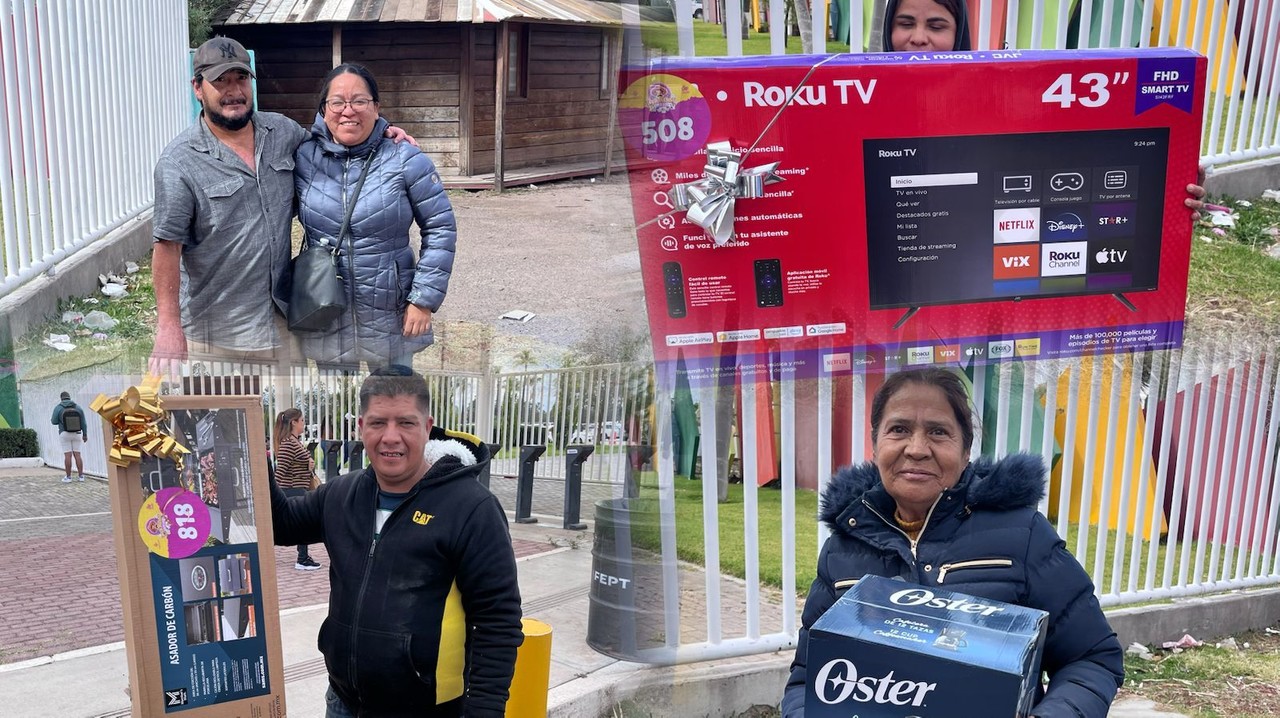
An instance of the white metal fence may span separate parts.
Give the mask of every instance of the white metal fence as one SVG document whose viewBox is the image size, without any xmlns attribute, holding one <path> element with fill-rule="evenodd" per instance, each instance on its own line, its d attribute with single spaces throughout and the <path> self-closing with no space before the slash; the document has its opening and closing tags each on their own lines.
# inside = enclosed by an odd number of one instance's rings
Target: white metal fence
<svg viewBox="0 0 1280 718">
<path fill-rule="evenodd" d="M 106 476 L 108 471 L 107 450 L 111 437 L 103 434 L 101 421 L 96 420 L 88 406 L 99 393 L 116 396 L 137 381 L 118 374 L 86 373 L 71 380 L 61 377 L 48 380 L 21 383 L 19 393 L 22 403 L 24 426 L 35 430 L 40 450 L 40 458 L 51 467 L 63 466 L 64 457 L 59 442 L 59 428 L 51 423 L 52 413 L 60 400 L 60 392 L 67 391 L 86 414 L 87 439 L 82 455 L 85 473 L 92 476 Z"/>
<path fill-rule="evenodd" d="M 0 297 L 147 210 L 154 199 L 150 172 L 163 147 L 189 122 L 187 2 L 177 0 L 0 0 L 0 108 L 0 211 L 4 215 Z"/>
<path fill-rule="evenodd" d="M 1280 584 L 1280 473 L 1277 469 L 1277 430 L 1280 425 L 1280 360 L 1272 340 L 1249 347 L 1194 341 L 1181 350 L 1070 360 L 1016 361 L 971 371 L 978 426 L 973 453 L 1001 456 L 1017 450 L 1041 454 L 1052 469 L 1049 494 L 1041 506 L 1093 579 L 1104 607 Z M 718 504 L 716 497 L 717 467 L 715 442 L 703 441 L 701 484 L 706 575 L 717 576 L 725 551 L 744 555 L 747 596 L 745 631 L 727 635 L 720 618 L 742 607 L 721 599 L 719 583 L 708 580 L 705 591 L 706 641 L 668 644 L 679 662 L 757 653 L 793 647 L 797 625 L 798 572 L 815 567 L 796 564 L 798 525 L 815 517 L 797 514 L 798 484 L 825 486 L 840 461 L 833 458 L 833 440 L 846 431 L 851 456 L 859 460 L 871 452 L 864 440 L 869 411 L 868 376 L 784 381 L 773 384 L 779 418 L 777 438 L 748 411 L 742 411 L 741 458 L 744 483 L 741 503 Z M 677 547 L 692 539 L 677 533 L 671 393 L 657 395 L 658 441 L 655 463 L 658 473 L 668 620 L 680 622 Z M 760 534 L 764 515 L 754 479 L 764 446 L 777 441 L 781 536 Z M 782 554 L 782 602 L 769 602 L 758 588 L 762 562 Z M 695 391 L 704 438 L 715 434 L 714 391 Z M 744 525 L 744 545 L 721 547 L 716 529 L 727 522 Z M 764 385 L 743 384 L 737 397 L 740 406 L 752 407 Z M 817 441 L 797 441 L 798 427 L 816 427 Z M 763 624 L 782 627 L 774 633 L 760 633 Z M 847 406 L 837 407 L 836 395 L 846 396 Z M 844 393 L 835 390 L 839 381 L 849 382 Z"/>
<path fill-rule="evenodd" d="M 476 373 L 427 373 L 433 416 L 438 427 L 470 433 L 498 447 L 490 469 L 496 477 L 517 477 L 522 445 L 545 445 L 547 450 L 535 465 L 535 477 L 540 480 L 564 481 L 566 448 L 571 445 L 591 445 L 595 452 L 583 463 L 583 481 L 620 486 L 627 475 L 628 446 L 651 444 L 652 367 L 647 365 L 614 364 L 539 371 Z M 273 381 L 271 365 L 195 362 L 185 367 L 186 391 L 205 394 L 250 392 L 262 394 L 264 423 L 270 435 L 275 415 L 287 407 L 301 408 L 307 423 L 306 442 L 343 442 L 340 467 L 349 468 L 350 447 L 344 443 L 358 441 L 359 387 L 367 373 L 294 367 L 288 382 Z M 63 462 L 56 429 L 48 420 L 61 392 L 68 390 L 84 409 L 100 393 L 116 396 L 138 379 L 122 375 L 86 372 L 44 381 L 22 382 L 20 393 L 27 425 L 36 429 L 44 462 L 58 467 Z M 107 466 L 96 422 L 91 422 L 90 441 L 84 453 L 87 474 L 105 476 Z"/>
<path fill-rule="evenodd" d="M 647 419 L 652 392 L 652 369 L 647 365 L 616 364 L 533 371 L 476 373 L 426 373 L 431 392 L 433 415 L 438 426 L 469 433 L 497 447 L 490 468 L 495 476 L 516 477 L 519 472 L 521 446 L 547 446 L 534 468 L 537 479 L 564 480 L 566 448 L 572 445 L 591 445 L 595 449 L 584 465 L 583 481 L 620 485 L 624 479 L 627 445 L 650 443 L 652 433 Z M 292 403 L 281 403 L 268 391 L 264 403 L 270 416 L 289 405 L 302 409 L 315 440 L 357 441 L 358 392 L 364 373 L 295 368 L 292 379 Z"/>
<path fill-rule="evenodd" d="M 1277 428 L 1280 422 L 1280 367 L 1273 337 L 1249 347 L 1188 335 L 1184 350 L 1088 359 L 1012 362 L 972 372 L 975 407 L 987 430 L 979 432 L 973 454 L 1000 456 L 1017 450 L 1039 452 L 1052 469 L 1051 491 L 1041 506 L 1094 580 L 1102 604 L 1110 606 L 1280 583 L 1280 489 L 1277 485 Z M 797 569 L 797 525 L 815 518 L 796 514 L 797 482 L 825 487 L 838 463 L 834 457 L 837 432 L 846 432 L 854 460 L 870 455 L 864 432 L 869 408 L 868 376 L 853 376 L 846 406 L 836 406 L 835 380 L 781 381 L 772 386 L 777 398 L 777 465 L 781 494 L 781 536 L 761 535 L 760 491 L 753 480 L 772 431 L 750 410 L 763 386 L 743 385 L 737 396 L 741 425 L 742 504 L 718 504 L 716 444 L 715 391 L 695 391 L 702 431 L 702 529 L 697 539 L 677 535 L 672 417 L 674 397 L 665 389 L 656 394 L 657 453 L 667 646 L 677 663 L 794 648 L 798 628 Z M 1195 49 L 1211 58 L 1202 164 L 1210 165 L 1280 156 L 1280 53 L 1280 0 L 1232 0 L 1228 2 L 1084 0 L 1076 20 L 1080 47 L 1181 46 Z M 1027 2 L 1009 0 L 1002 24 L 985 2 L 977 18 L 978 48 L 1067 48 L 1070 3 Z M 678 640 L 681 608 L 677 547 L 690 540 L 703 541 L 706 583 L 691 609 L 706 621 L 705 641 Z M 743 553 L 747 593 L 745 630 L 728 631 L 723 616 L 743 609 L 722 597 L 718 577 L 724 552 Z M 860 0 L 853 0 L 848 39 L 853 51 L 880 50 L 878 26 L 866 30 Z M 781 606 L 768 601 L 759 587 L 762 559 L 781 554 Z M 674 0 L 680 55 L 695 55 L 690 0 Z M 729 522 L 743 525 L 743 546 L 721 547 L 718 528 Z M 827 18 L 819 11 L 813 17 L 814 52 L 824 53 Z M 725 3 L 724 25 L 742 25 L 739 3 Z M 771 53 L 783 53 L 782 23 L 771 23 Z M 763 14 L 783 17 L 783 0 L 759 0 Z M 741 35 L 728 32 L 728 54 L 742 55 Z M 816 427 L 816 441 L 797 441 L 797 432 Z M 818 545 L 826 539 L 825 527 L 818 528 Z M 836 422 L 851 413 L 849 427 Z"/>
<path fill-rule="evenodd" d="M 1280 26 L 1280 0 L 1087 0 L 1077 3 L 1053 0 L 1009 1 L 1002 3 L 983 2 L 970 26 L 977 28 L 976 49 L 1043 49 L 1177 46 L 1191 48 L 1210 58 L 1202 164 L 1213 166 L 1280 155 Z M 878 51 L 884 46 L 879 37 L 883 0 L 852 0 L 847 35 L 838 38 L 855 52 Z M 695 55 L 693 23 L 691 0 L 674 0 L 679 55 Z M 831 2 L 812 2 L 812 51 L 817 54 L 827 53 L 828 15 L 820 10 Z M 785 38 L 783 22 L 768 22 L 772 54 L 783 54 Z M 759 0 L 761 17 L 780 18 L 784 16 L 784 0 Z M 738 28 L 744 19 L 738 2 L 724 5 L 724 25 Z M 741 34 L 727 33 L 728 55 L 743 55 Z M 1003 4 L 1004 13 L 995 13 Z"/>
</svg>

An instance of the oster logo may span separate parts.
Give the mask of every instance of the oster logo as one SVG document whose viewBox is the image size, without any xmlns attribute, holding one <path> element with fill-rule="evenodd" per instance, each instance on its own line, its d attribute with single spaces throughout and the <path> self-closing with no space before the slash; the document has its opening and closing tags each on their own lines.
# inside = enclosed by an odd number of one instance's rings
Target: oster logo
<svg viewBox="0 0 1280 718">
<path fill-rule="evenodd" d="M 1087 220 L 1084 218 L 1088 216 L 1087 210 L 1080 208 L 1070 209 L 1049 209 L 1044 215 L 1042 235 L 1042 240 L 1046 242 L 1078 241 L 1087 239 L 1088 233 Z"/>
<path fill-rule="evenodd" d="M 1041 245 L 1036 244 L 1028 245 L 1003 245 L 994 247 L 993 264 L 993 275 L 995 279 L 1035 278 L 1040 276 L 1040 253 Z"/>
<path fill-rule="evenodd" d="M 1003 209 L 994 211 L 993 234 L 995 244 L 1034 242 L 1038 241 L 1040 232 L 1040 207 L 1027 208 Z"/>
<path fill-rule="evenodd" d="M 1088 242 L 1064 242 L 1041 245 L 1041 276 L 1059 276 L 1082 275 L 1086 273 Z"/>
<path fill-rule="evenodd" d="M 1128 237 L 1133 236 L 1136 231 L 1136 202 L 1120 202 L 1114 203 L 1097 204 L 1093 206 L 1093 238 Z"/>
<path fill-rule="evenodd" d="M 837 658 L 829 661 L 819 669 L 814 679 L 814 691 L 818 700 L 827 705 L 837 705 L 848 701 L 886 705 L 919 707 L 925 704 L 926 696 L 937 688 L 938 683 L 895 678 L 895 670 L 891 670 L 884 676 L 860 675 L 856 664 L 846 658 Z"/>
</svg>

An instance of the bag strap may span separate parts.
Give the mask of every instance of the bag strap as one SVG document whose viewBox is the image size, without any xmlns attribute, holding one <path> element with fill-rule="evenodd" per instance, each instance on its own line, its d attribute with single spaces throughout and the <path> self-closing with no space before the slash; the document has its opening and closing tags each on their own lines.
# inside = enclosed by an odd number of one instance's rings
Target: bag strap
<svg viewBox="0 0 1280 718">
<path fill-rule="evenodd" d="M 376 147 L 368 156 L 365 162 L 352 194 L 351 199 L 346 209 L 344 218 L 339 233 L 332 251 L 335 255 L 340 247 L 344 238 L 349 234 L 351 217 L 366 178 L 373 163 L 376 153 Z"/>
</svg>

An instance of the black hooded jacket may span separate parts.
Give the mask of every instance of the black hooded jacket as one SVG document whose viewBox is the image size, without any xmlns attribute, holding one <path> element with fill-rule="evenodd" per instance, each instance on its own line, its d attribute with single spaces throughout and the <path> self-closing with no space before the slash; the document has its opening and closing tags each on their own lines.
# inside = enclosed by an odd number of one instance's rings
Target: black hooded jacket
<svg viewBox="0 0 1280 718">
<path fill-rule="evenodd" d="M 1095 597 L 1092 582 L 1046 518 L 1036 510 L 1046 482 L 1041 457 L 1017 453 L 994 463 L 982 458 L 968 466 L 955 486 L 942 493 L 914 544 L 892 519 L 896 503 L 883 486 L 874 463 L 844 468 L 831 480 L 821 499 L 820 518 L 833 532 L 820 553 L 816 578 L 806 600 L 796 654 L 782 703 L 784 718 L 800 718 L 804 715 L 809 627 L 864 575 L 873 574 L 1039 609 L 1049 614 L 1043 669 L 1051 676 L 1047 692 L 1032 712 L 1042 718 L 1104 718 L 1123 678 L 1123 652 Z"/>
<path fill-rule="evenodd" d="M 517 652 L 523 638 L 515 559 L 504 511 L 492 493 L 475 479 L 490 457 L 485 444 L 434 427 L 427 447 L 442 441 L 459 444 L 477 460 L 467 467 L 454 455 L 438 459 L 386 521 L 375 539 L 378 485 L 372 468 L 337 477 L 302 497 L 288 497 L 271 481 L 275 544 L 290 545 L 323 542 L 330 556 L 330 611 L 320 630 L 319 647 L 324 655 L 331 686 L 348 708 L 363 718 L 429 718 L 458 715 L 456 708 L 438 709 L 434 706 L 462 699 L 462 716 L 503 717 Z"/>
<path fill-rule="evenodd" d="M 956 30 L 956 38 L 953 50 L 962 51 L 967 51 L 971 49 L 969 25 L 967 11 L 967 5 L 965 0 L 957 0 L 958 14 L 955 18 Z M 888 0 L 885 10 L 883 25 L 882 41 L 886 52 L 895 50 L 891 46 L 891 41 L 895 16 L 901 0 Z"/>
</svg>

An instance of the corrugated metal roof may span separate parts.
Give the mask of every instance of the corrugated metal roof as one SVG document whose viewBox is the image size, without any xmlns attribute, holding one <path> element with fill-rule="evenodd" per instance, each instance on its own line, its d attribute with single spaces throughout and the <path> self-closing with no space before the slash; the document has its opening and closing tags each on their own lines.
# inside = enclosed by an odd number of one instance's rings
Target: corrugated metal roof
<svg viewBox="0 0 1280 718">
<path fill-rule="evenodd" d="M 622 5 L 616 2 L 602 2 L 598 0 L 241 0 L 219 14 L 214 21 L 217 26 L 333 22 L 452 22 L 490 23 L 511 20 L 522 20 L 600 25 L 622 25 Z"/>
</svg>

